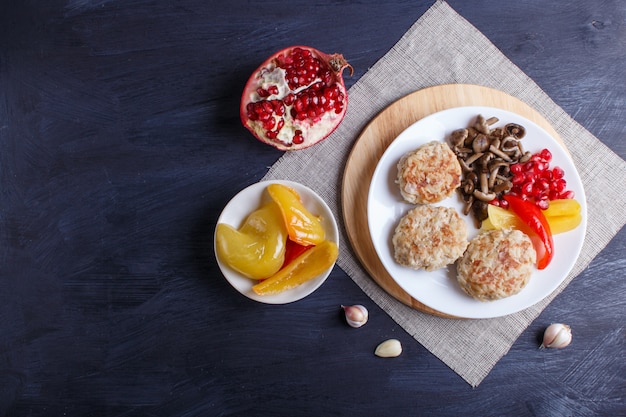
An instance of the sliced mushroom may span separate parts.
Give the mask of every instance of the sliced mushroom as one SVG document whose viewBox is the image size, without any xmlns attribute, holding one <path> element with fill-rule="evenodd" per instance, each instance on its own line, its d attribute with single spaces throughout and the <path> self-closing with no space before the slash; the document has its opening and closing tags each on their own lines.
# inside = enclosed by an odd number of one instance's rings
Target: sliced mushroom
<svg viewBox="0 0 626 417">
<path fill-rule="evenodd" d="M 453 131 L 450 138 L 451 144 L 453 148 L 456 147 L 456 148 L 461 147 L 463 146 L 464 142 L 468 135 L 468 130 L 466 129 L 459 129 L 454 131 Z"/>
<path fill-rule="evenodd" d="M 499 119 L 497 117 L 493 116 L 491 117 L 490 117 L 485 121 L 488 126 L 491 126 L 499 121 Z"/>
<path fill-rule="evenodd" d="M 493 145 L 489 147 L 489 151 L 493 153 L 495 155 L 499 157 L 508 162 L 512 161 L 511 160 L 511 158 L 505 153 L 499 149 L 495 148 Z"/>
<path fill-rule="evenodd" d="M 527 162 L 532 157 L 532 153 L 528 151 L 522 154 L 518 162 L 523 163 Z"/>
<path fill-rule="evenodd" d="M 508 180 L 503 180 L 505 181 L 497 181 L 493 188 L 493 192 L 497 194 L 509 191 L 512 187 L 513 186 L 512 182 Z"/>
<path fill-rule="evenodd" d="M 512 136 L 517 139 L 522 139 L 525 135 L 525 131 L 524 127 L 518 124 L 512 123 L 510 123 L 505 126 L 505 131 L 506 131 L 508 135 Z"/>
<path fill-rule="evenodd" d="M 516 139 L 512 136 L 506 136 L 502 141 L 500 148 L 503 151 L 509 153 L 507 152 L 512 152 L 519 148 L 519 144 L 517 139 Z"/>
<path fill-rule="evenodd" d="M 504 161 L 500 160 L 496 160 L 495 162 L 490 164 L 490 168 L 489 177 L 488 187 L 489 189 L 493 189 L 495 185 L 498 178 L 498 175 L 500 168 L 504 167 L 509 165 Z"/>
<path fill-rule="evenodd" d="M 479 224 L 479 228 L 483 220 L 487 219 L 488 217 L 488 203 L 483 201 L 478 201 L 477 199 L 472 206 L 472 210 L 475 218 Z"/>
<path fill-rule="evenodd" d="M 474 124 L 474 128 L 481 133 L 485 134 L 489 134 L 490 128 L 486 121 L 486 120 L 483 116 L 479 114 L 476 118 L 476 120 Z"/>
<path fill-rule="evenodd" d="M 490 146 L 490 141 L 487 136 L 488 135 L 482 134 L 478 134 L 480 135 L 477 135 L 472 143 L 472 148 L 473 152 L 477 153 L 481 153 L 486 151 Z"/>
<path fill-rule="evenodd" d="M 489 202 L 493 200 L 498 196 L 494 193 L 486 193 L 482 191 L 478 190 L 474 190 L 473 195 L 476 198 L 481 201 L 488 202 Z"/>
</svg>

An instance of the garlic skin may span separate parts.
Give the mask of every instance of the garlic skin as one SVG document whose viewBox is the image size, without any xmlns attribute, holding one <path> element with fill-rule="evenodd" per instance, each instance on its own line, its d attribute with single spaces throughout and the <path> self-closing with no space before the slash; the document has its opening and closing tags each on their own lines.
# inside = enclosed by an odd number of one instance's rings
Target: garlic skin
<svg viewBox="0 0 626 417">
<path fill-rule="evenodd" d="M 399 356 L 402 352 L 402 347 L 400 341 L 396 339 L 389 339 L 379 344 L 375 350 L 375 355 L 384 358 L 388 358 L 395 357 Z"/>
<path fill-rule="evenodd" d="M 344 311 L 345 317 L 348 324 L 349 325 L 354 328 L 358 328 L 364 325 L 368 320 L 368 311 L 365 307 L 361 305 L 357 305 L 347 306 L 342 305 L 341 307 Z"/>
<path fill-rule="evenodd" d="M 542 344 L 540 345 L 540 349 L 547 348 L 563 348 L 567 346 L 571 343 L 572 339 L 572 334 L 570 326 L 560 323 L 554 323 L 547 327 L 544 333 Z"/>
</svg>

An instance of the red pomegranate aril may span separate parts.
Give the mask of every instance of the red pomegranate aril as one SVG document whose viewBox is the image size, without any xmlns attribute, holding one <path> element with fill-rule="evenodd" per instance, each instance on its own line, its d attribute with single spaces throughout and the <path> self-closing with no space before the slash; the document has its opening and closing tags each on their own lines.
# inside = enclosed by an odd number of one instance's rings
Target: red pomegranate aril
<svg viewBox="0 0 626 417">
<path fill-rule="evenodd" d="M 257 112 L 258 118 L 259 121 L 264 122 L 270 119 L 271 117 L 271 113 L 268 113 L 263 110 L 259 112 Z"/>
<path fill-rule="evenodd" d="M 568 190 L 560 194 L 560 199 L 574 199 L 575 195 L 574 191 L 570 190 Z"/>
<path fill-rule="evenodd" d="M 534 188 L 532 193 L 532 197 L 536 200 L 547 200 L 548 198 L 548 194 L 543 190 L 536 188 Z"/>
<path fill-rule="evenodd" d="M 524 174 L 520 173 L 515 173 L 511 179 L 512 184 L 516 185 L 521 184 L 525 181 L 526 176 Z"/>
<path fill-rule="evenodd" d="M 564 177 L 564 170 L 559 167 L 554 167 L 552 170 L 553 178 L 555 179 L 559 179 Z"/>
<path fill-rule="evenodd" d="M 549 204 L 548 200 L 537 200 L 539 201 L 535 201 L 535 205 L 541 209 L 542 210 L 546 210 L 549 206 Z"/>
<path fill-rule="evenodd" d="M 515 174 L 519 174 L 523 172 L 523 168 L 522 164 L 518 163 L 514 163 L 516 164 L 512 164 L 509 169 L 510 169 L 511 173 Z"/>
<path fill-rule="evenodd" d="M 565 180 L 561 178 L 554 181 L 552 185 L 552 188 L 559 193 L 561 193 L 565 191 L 566 187 L 566 182 Z"/>
<path fill-rule="evenodd" d="M 276 120 L 272 117 L 265 121 L 263 124 L 264 129 L 268 130 L 272 130 L 275 126 L 276 124 Z"/>
<path fill-rule="evenodd" d="M 546 167 L 545 163 L 541 161 L 537 161 L 534 166 L 533 169 L 535 173 L 540 173 L 544 171 L 545 171 Z"/>
<path fill-rule="evenodd" d="M 277 116 L 281 116 L 284 115 L 285 109 L 285 107 L 281 101 L 275 100 L 274 103 L 274 112 Z"/>
<path fill-rule="evenodd" d="M 521 190 L 523 195 L 530 196 L 533 192 L 533 183 L 531 182 L 527 182 L 522 185 Z"/>
<path fill-rule="evenodd" d="M 287 106 L 291 106 L 294 102 L 295 98 L 295 95 L 290 93 L 283 99 L 283 103 Z"/>
<path fill-rule="evenodd" d="M 552 153 L 547 149 L 545 148 L 541 150 L 540 155 L 542 159 L 546 162 L 550 162 L 552 159 Z"/>
<path fill-rule="evenodd" d="M 550 187 L 550 182 L 548 179 L 541 177 L 535 182 L 535 186 L 539 189 L 544 190 L 548 190 Z"/>
</svg>

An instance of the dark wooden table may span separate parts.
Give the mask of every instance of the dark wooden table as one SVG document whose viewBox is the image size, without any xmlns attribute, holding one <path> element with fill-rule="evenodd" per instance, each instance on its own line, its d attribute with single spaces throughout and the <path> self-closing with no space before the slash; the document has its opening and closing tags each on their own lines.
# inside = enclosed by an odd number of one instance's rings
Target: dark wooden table
<svg viewBox="0 0 626 417">
<path fill-rule="evenodd" d="M 433 1 L 354 2 L 149 0 L 2 0 L 0 7 L 0 416 L 370 416 L 411 415 L 540 416 L 625 415 L 624 302 L 626 283 L 626 232 L 622 231 L 522 335 L 479 387 L 474 389 L 410 337 L 381 310 L 338 267 L 319 290 L 302 301 L 279 307 L 252 302 L 233 290 L 218 271 L 211 247 L 217 214 L 237 191 L 259 180 L 282 153 L 253 139 L 239 123 L 238 102 L 247 76 L 269 53 L 292 44 L 308 44 L 329 52 L 342 51 L 354 66 L 355 75 L 346 82 L 352 86 L 430 6 Z M 454 0 L 449 3 L 484 34 L 574 118 L 620 156 L 626 159 L 626 3 L 622 1 L 578 0 L 566 2 L 485 0 L 469 2 Z M 574 329 L 574 344 L 562 351 L 538 351 L 538 338 L 550 322 L 567 322 Z M 366 327 L 355 331 L 344 324 L 339 304 L 365 304 L 372 314 Z M 378 360 L 371 354 L 376 344 L 389 336 L 401 339 L 406 353 L 394 360 Z M 615 207 L 607 207 L 607 215 L 625 215 Z"/>
</svg>

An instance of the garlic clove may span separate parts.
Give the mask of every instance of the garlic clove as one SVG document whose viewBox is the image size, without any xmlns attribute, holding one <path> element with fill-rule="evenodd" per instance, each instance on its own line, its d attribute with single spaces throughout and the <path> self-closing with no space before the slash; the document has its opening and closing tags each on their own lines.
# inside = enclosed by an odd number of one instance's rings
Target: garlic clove
<svg viewBox="0 0 626 417">
<path fill-rule="evenodd" d="M 542 344 L 540 345 L 540 349 L 547 348 L 563 348 L 567 346 L 571 343 L 572 339 L 572 334 L 570 326 L 560 323 L 554 323 L 547 327 L 544 333 Z"/>
<path fill-rule="evenodd" d="M 342 305 L 341 307 L 344 311 L 345 317 L 347 322 L 350 326 L 354 328 L 358 328 L 364 325 L 368 320 L 368 311 L 365 307 L 361 305 L 357 305 L 347 306 Z"/>
<path fill-rule="evenodd" d="M 386 358 L 395 357 L 399 356 L 402 352 L 402 347 L 400 341 L 396 339 L 389 339 L 379 344 L 375 350 L 375 355 L 381 357 Z"/>
</svg>

